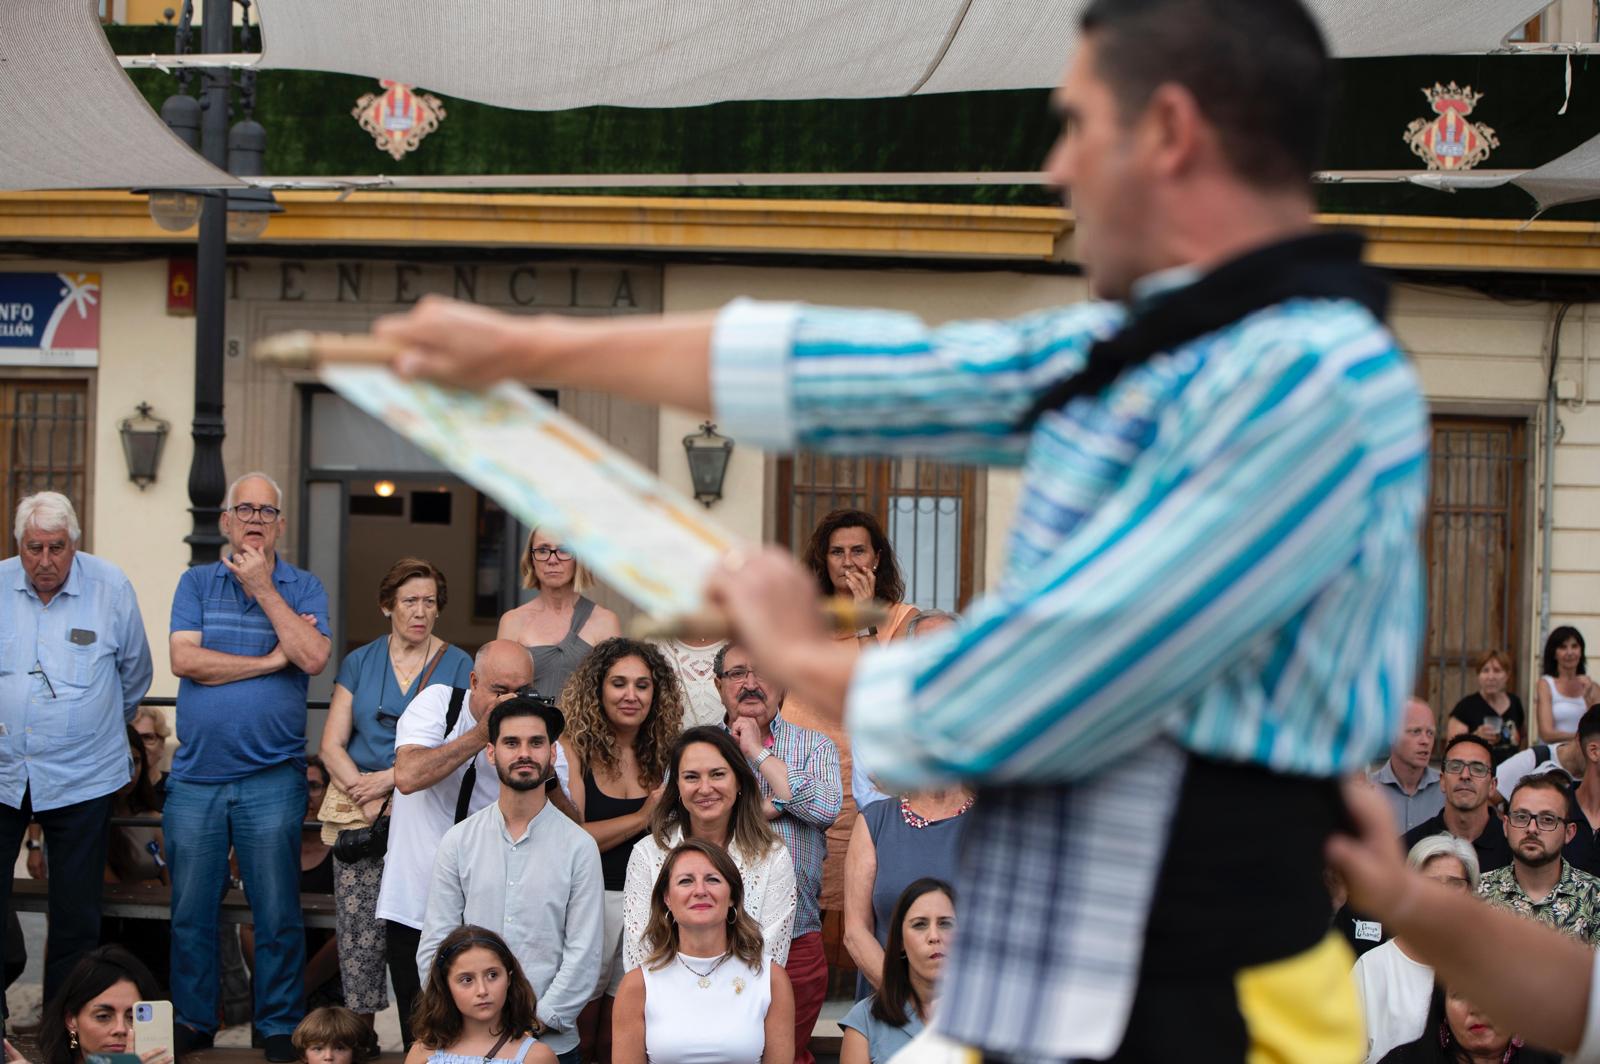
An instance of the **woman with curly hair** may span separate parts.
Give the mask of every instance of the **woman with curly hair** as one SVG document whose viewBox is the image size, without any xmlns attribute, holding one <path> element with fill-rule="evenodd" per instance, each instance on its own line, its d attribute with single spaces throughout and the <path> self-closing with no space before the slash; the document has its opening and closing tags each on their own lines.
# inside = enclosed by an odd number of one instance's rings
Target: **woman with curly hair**
<svg viewBox="0 0 1600 1064">
<path fill-rule="evenodd" d="M 674 671 L 655 646 L 624 638 L 610 638 L 597 645 L 568 680 L 559 702 L 569 724 L 560 742 L 570 770 L 569 790 L 583 827 L 592 835 L 600 851 L 605 890 L 605 933 L 601 969 L 602 995 L 585 1010 L 578 1022 L 587 1060 L 609 1061 L 611 1008 L 622 974 L 623 892 L 632 845 L 648 833 L 650 821 L 663 791 L 670 751 L 682 728 L 683 697 Z"/>
<path fill-rule="evenodd" d="M 417 1039 L 408 1052 L 405 1064 L 481 1064 L 497 1060 L 515 1064 L 556 1064 L 557 1057 L 549 1047 L 536 1041 L 542 1029 L 537 1018 L 535 993 L 512 951 L 500 935 L 483 927 L 469 924 L 452 931 L 440 944 L 410 1022 Z"/>
</svg>

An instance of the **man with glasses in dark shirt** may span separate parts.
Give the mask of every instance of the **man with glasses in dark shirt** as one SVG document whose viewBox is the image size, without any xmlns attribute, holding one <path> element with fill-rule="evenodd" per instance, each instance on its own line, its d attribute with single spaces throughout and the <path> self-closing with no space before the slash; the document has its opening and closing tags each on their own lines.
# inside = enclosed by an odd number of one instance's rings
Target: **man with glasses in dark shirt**
<svg viewBox="0 0 1600 1064">
<path fill-rule="evenodd" d="M 1600 945 L 1600 880 L 1575 868 L 1562 857 L 1562 848 L 1573 836 L 1575 828 L 1567 819 L 1568 792 L 1549 774 L 1525 777 L 1510 797 L 1505 829 L 1513 854 L 1512 864 L 1482 877 L 1478 892 L 1485 900 L 1562 930 L 1593 946 Z"/>
<path fill-rule="evenodd" d="M 1447 743 L 1441 768 L 1441 781 L 1445 804 L 1441 812 L 1404 834 L 1404 847 L 1407 852 L 1424 838 L 1444 832 L 1470 842 L 1477 853 L 1480 870 L 1486 873 L 1511 864 L 1512 856 L 1500 818 L 1491 813 L 1489 802 L 1493 787 L 1492 750 L 1488 743 L 1474 734 L 1467 733 L 1455 737 Z"/>
<path fill-rule="evenodd" d="M 330 652 L 326 590 L 315 575 L 286 563 L 275 550 L 285 524 L 281 492 L 269 476 L 255 472 L 239 478 L 228 489 L 220 525 L 231 550 L 219 562 L 190 568 L 181 578 L 173 600 L 170 642 L 171 669 L 180 679 L 177 703 L 178 746 L 168 783 L 164 817 L 172 882 L 172 988 L 178 1056 L 211 1045 L 218 1009 L 218 903 L 226 887 L 230 844 L 237 857 L 256 931 L 253 1021 L 264 1037 L 268 1061 L 294 1061 L 297 1056 L 289 1038 L 303 1015 L 304 937 L 299 892 L 301 827 L 306 813 L 306 702 L 309 678 L 325 668 Z"/>
</svg>

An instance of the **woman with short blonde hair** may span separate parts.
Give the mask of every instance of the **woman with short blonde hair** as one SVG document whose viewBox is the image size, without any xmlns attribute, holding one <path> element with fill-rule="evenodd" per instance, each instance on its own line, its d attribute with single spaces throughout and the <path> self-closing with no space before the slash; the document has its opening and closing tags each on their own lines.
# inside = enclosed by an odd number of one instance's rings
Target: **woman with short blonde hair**
<svg viewBox="0 0 1600 1064">
<path fill-rule="evenodd" d="M 536 527 L 530 530 L 519 564 L 523 588 L 537 591 L 537 596 L 505 613 L 500 620 L 496 638 L 513 640 L 528 648 L 534 663 L 533 688 L 542 698 L 558 699 L 568 679 L 596 645 L 621 634 L 620 622 L 616 614 L 583 595 L 591 585 L 590 574 L 567 546 L 544 530 Z"/>
</svg>

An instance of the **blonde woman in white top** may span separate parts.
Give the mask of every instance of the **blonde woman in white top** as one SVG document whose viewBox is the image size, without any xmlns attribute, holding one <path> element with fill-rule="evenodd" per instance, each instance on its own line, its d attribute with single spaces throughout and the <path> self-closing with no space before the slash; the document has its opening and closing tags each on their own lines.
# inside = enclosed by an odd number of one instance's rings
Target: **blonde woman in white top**
<svg viewBox="0 0 1600 1064">
<path fill-rule="evenodd" d="M 638 969 L 649 951 L 643 944 L 650 917 L 651 893 L 670 852 L 685 839 L 703 840 L 727 850 L 743 881 L 743 910 L 761 927 L 765 956 L 780 966 L 787 961 L 796 904 L 796 886 L 790 854 L 762 814 L 760 789 L 750 767 L 729 735 L 719 728 L 697 727 L 684 732 L 673 749 L 666 787 L 651 819 L 651 834 L 637 842 L 629 859 L 623 899 L 623 969 Z"/>
<path fill-rule="evenodd" d="M 792 1064 L 794 1053 L 794 1001 L 785 970 L 764 956 L 761 931 L 743 906 L 743 879 L 725 849 L 703 839 L 691 839 L 672 850 L 652 885 L 643 965 L 625 975 L 616 999 L 612 1064 Z"/>
</svg>

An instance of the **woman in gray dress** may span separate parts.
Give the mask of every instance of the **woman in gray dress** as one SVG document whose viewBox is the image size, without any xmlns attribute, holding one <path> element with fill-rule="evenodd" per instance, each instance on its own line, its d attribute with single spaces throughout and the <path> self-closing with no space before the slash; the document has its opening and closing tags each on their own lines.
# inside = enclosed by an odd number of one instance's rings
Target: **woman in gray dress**
<svg viewBox="0 0 1600 1064">
<path fill-rule="evenodd" d="M 534 690 L 548 699 L 558 698 L 568 678 L 597 643 L 622 634 L 617 614 L 582 595 L 593 582 L 589 573 L 564 544 L 537 528 L 530 531 L 520 564 L 523 588 L 538 591 L 536 597 L 502 615 L 496 638 L 515 640 L 528 648 L 534 660 Z"/>
</svg>

